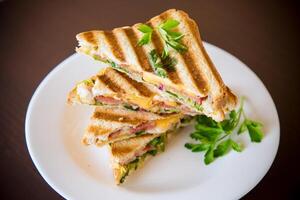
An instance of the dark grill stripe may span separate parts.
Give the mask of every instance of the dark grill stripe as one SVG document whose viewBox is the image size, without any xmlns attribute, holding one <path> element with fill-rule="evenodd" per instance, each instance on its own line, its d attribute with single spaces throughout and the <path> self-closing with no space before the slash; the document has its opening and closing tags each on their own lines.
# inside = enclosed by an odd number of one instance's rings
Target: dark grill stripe
<svg viewBox="0 0 300 200">
<path fill-rule="evenodd" d="M 194 21 L 188 20 L 188 24 L 189 28 L 190 29 L 193 36 L 197 41 L 200 47 L 204 57 L 206 58 L 204 59 L 208 62 L 208 66 L 219 83 L 219 84 L 223 84 L 223 82 L 220 75 L 217 71 L 207 53 L 205 49 L 201 40 L 197 25 Z"/>
<path fill-rule="evenodd" d="M 83 34 L 83 38 L 90 43 L 94 45 L 97 45 L 97 41 L 95 37 L 93 32 L 84 32 Z"/>
<path fill-rule="evenodd" d="M 107 129 L 103 127 L 96 125 L 92 125 L 88 127 L 87 132 L 92 133 L 96 136 L 103 135 L 104 135 L 112 131 L 111 129 Z"/>
<path fill-rule="evenodd" d="M 134 50 L 137 57 L 138 61 L 140 65 L 145 71 L 149 72 L 153 72 L 153 70 L 150 64 L 146 53 L 143 48 L 137 45 L 138 41 L 138 37 L 137 36 L 132 28 L 125 28 L 123 29 Z"/>
<path fill-rule="evenodd" d="M 137 90 L 138 90 L 140 94 L 146 97 L 150 97 L 154 95 L 154 93 L 148 89 L 145 85 L 132 79 L 127 75 L 124 73 L 120 72 L 116 70 L 115 70 L 117 73 L 125 79 L 126 79 L 127 82 L 131 85 Z"/>
<path fill-rule="evenodd" d="M 191 56 L 191 52 L 189 50 L 186 52 L 181 54 L 181 55 L 188 70 L 193 79 L 194 82 L 198 89 L 205 95 L 206 95 L 208 90 L 207 89 L 207 83 L 202 74 L 199 70 L 197 65 L 196 64 L 194 60 Z"/>
<path fill-rule="evenodd" d="M 127 123 L 135 125 L 143 122 L 144 120 L 139 118 L 129 117 L 129 116 L 124 114 L 124 115 L 112 113 L 100 112 L 95 112 L 93 116 L 94 119 L 103 120 L 111 121 L 114 122 Z"/>
<path fill-rule="evenodd" d="M 170 18 L 169 13 L 170 12 L 165 12 L 160 15 L 159 16 L 159 17 L 162 21 L 163 22 L 168 19 Z"/>
<path fill-rule="evenodd" d="M 152 42 L 154 47 L 158 52 L 161 55 L 163 51 L 164 47 L 164 45 L 161 40 L 160 37 L 156 31 L 153 31 L 152 36 Z M 166 70 L 168 74 L 168 78 L 174 83 L 177 84 L 181 83 L 181 81 L 177 73 L 176 69 L 171 69 L 167 66 L 166 65 L 165 70 Z M 151 23 L 147 24 L 153 28 L 154 27 Z"/>
<path fill-rule="evenodd" d="M 189 73 L 192 77 L 195 84 L 199 91 L 201 91 L 203 94 L 207 94 L 207 83 L 204 77 L 195 62 L 195 61 L 192 56 L 191 56 L 193 52 L 188 48 L 187 52 L 186 52 L 179 54 L 183 58 L 185 66 L 188 69 Z M 169 13 L 167 12 L 166 12 L 161 15 L 160 16 L 160 17 L 163 21 L 172 17 L 169 17 Z M 183 37 L 181 41 L 184 45 L 184 42 L 182 42 L 186 39 Z M 186 16 L 181 16 L 182 19 L 185 20 Z M 181 32 L 178 30 L 174 29 L 174 31 L 176 31 Z M 195 29 L 189 29 L 193 31 Z M 183 23 L 185 22 L 180 22 Z M 196 36 L 195 34 L 194 37 Z"/>
<path fill-rule="evenodd" d="M 104 31 L 104 35 L 106 39 L 106 40 L 108 43 L 112 52 L 116 58 L 123 62 L 125 62 L 125 57 L 121 47 L 115 35 L 112 31 Z"/>
<path fill-rule="evenodd" d="M 157 31 L 153 31 L 152 36 L 152 42 L 155 48 L 160 54 L 163 51 L 164 45 L 161 40 L 158 32 Z M 148 25 L 152 28 L 154 29 L 154 25 L 151 22 L 151 21 L 146 24 Z"/>
<path fill-rule="evenodd" d="M 111 80 L 107 75 L 103 74 L 104 75 L 98 76 L 99 80 L 103 82 L 106 85 L 113 91 L 117 93 L 120 92 L 124 92 L 124 90 L 118 85 Z"/>
</svg>

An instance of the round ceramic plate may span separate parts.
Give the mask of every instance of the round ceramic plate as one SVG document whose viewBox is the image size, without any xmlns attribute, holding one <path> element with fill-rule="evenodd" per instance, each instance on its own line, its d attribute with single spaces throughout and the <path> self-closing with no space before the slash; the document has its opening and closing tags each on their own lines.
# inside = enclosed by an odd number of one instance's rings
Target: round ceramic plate
<svg viewBox="0 0 300 200">
<path fill-rule="evenodd" d="M 232 151 L 227 155 L 218 159 L 207 167 L 203 162 L 203 153 L 192 153 L 183 146 L 189 140 L 189 134 L 193 128 L 187 127 L 179 132 L 169 143 L 165 152 L 156 156 L 147 162 L 143 168 L 138 170 L 129 177 L 126 183 L 121 186 L 115 186 L 107 148 L 87 147 L 81 144 L 81 138 L 88 123 L 92 111 L 91 107 L 82 105 L 74 106 L 66 105 L 66 98 L 68 93 L 77 82 L 95 74 L 104 66 L 85 56 L 76 54 L 68 58 L 49 73 L 39 86 L 33 96 L 29 105 L 26 118 L 26 139 L 29 152 L 36 167 L 48 184 L 61 195 L 68 199 L 118 199 L 127 200 L 137 199 L 142 200 L 146 199 L 167 200 L 200 198 L 205 199 L 238 199 L 251 190 L 265 175 L 273 162 L 278 148 L 280 132 L 278 115 L 273 100 L 265 87 L 258 77 L 244 64 L 232 55 L 212 45 L 205 43 L 205 47 L 226 84 L 239 96 L 246 96 L 245 110 L 249 118 L 263 122 L 264 126 L 265 137 L 261 143 L 251 143 L 248 134 L 243 134 L 239 140 L 244 144 L 245 148 L 242 154 Z"/>
</svg>

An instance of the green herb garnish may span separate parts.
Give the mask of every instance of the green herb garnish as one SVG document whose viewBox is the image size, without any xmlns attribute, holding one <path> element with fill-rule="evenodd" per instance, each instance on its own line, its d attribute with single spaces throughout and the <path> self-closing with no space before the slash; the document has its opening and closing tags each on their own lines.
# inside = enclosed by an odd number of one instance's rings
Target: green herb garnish
<svg viewBox="0 0 300 200">
<path fill-rule="evenodd" d="M 150 144 L 150 146 L 155 148 L 157 150 L 155 151 L 163 152 L 165 149 L 165 142 L 166 144 L 167 136 L 165 132 L 163 135 L 162 133 L 162 135 L 158 137 L 153 139 L 153 140 L 148 143 L 149 146 Z"/>
<path fill-rule="evenodd" d="M 165 78 L 167 77 L 167 73 L 165 69 L 163 68 L 163 64 L 159 55 L 155 49 L 153 49 L 149 54 L 150 62 L 156 74 L 161 77 Z"/>
<path fill-rule="evenodd" d="M 145 24 L 141 24 L 138 28 L 138 30 L 142 32 L 143 34 L 142 38 L 139 40 L 138 45 L 141 46 L 145 44 L 148 44 L 151 40 L 153 29 L 149 26 Z"/>
<path fill-rule="evenodd" d="M 163 39 L 165 43 L 165 47 L 162 56 L 164 58 L 168 55 L 170 47 L 176 50 L 177 52 L 182 53 L 186 51 L 187 49 L 187 47 L 183 44 L 182 44 L 180 40 L 184 35 L 178 32 L 171 30 L 178 26 L 180 22 L 176 20 L 172 19 L 169 19 L 167 20 L 158 26 L 158 30 Z"/>
<path fill-rule="evenodd" d="M 181 40 L 184 35 L 181 33 L 174 31 L 173 29 L 177 27 L 180 23 L 179 21 L 172 19 L 168 19 L 162 23 L 156 28 L 160 34 L 164 41 L 165 45 L 164 50 L 162 54 L 162 58 L 166 58 L 167 57 L 169 53 L 169 49 L 172 48 L 176 50 L 177 52 L 181 53 L 186 52 L 187 48 L 183 43 L 182 45 Z M 143 34 L 142 38 L 139 40 L 138 45 L 141 46 L 145 44 L 148 44 L 151 40 L 153 29 L 149 26 L 145 24 L 141 24 L 138 28 L 138 30 L 142 32 Z"/>
<path fill-rule="evenodd" d="M 240 128 L 238 132 L 239 135 L 247 130 L 248 130 L 250 137 L 252 142 L 261 142 L 262 139 L 264 134 L 263 135 L 262 128 L 262 124 L 260 122 L 252 121 L 254 120 L 245 119 Z"/>
<path fill-rule="evenodd" d="M 239 128 L 236 134 L 240 134 L 248 130 L 251 140 L 251 142 L 260 142 L 263 137 L 262 124 L 258 122 L 251 120 L 247 118 L 244 112 L 243 107 L 244 98 L 242 98 L 240 108 L 236 111 L 234 110 L 230 112 L 229 117 L 221 122 L 216 122 L 211 118 L 204 115 L 197 116 L 196 119 L 195 132 L 191 133 L 190 137 L 195 140 L 201 142 L 197 144 L 189 143 L 185 143 L 185 147 L 193 152 L 205 152 L 204 159 L 205 164 L 209 164 L 217 158 L 225 155 L 232 149 L 238 152 L 242 152 L 242 146 L 232 139 L 232 135 L 237 128 L 241 118 L 243 117 L 244 119 Z"/>
<path fill-rule="evenodd" d="M 168 91 L 166 91 L 168 94 L 176 98 L 178 98 L 178 95 L 172 92 Z"/>
<path fill-rule="evenodd" d="M 153 156 L 155 156 L 158 152 L 156 149 L 155 150 L 151 150 L 146 153 L 149 154 Z"/>
<path fill-rule="evenodd" d="M 145 133 L 145 130 L 142 130 L 137 132 L 136 131 L 135 135 L 138 136 Z"/>
<path fill-rule="evenodd" d="M 123 107 L 129 110 L 135 111 L 139 110 L 139 107 L 137 106 L 133 107 L 133 106 L 128 104 L 124 104 Z"/>
<path fill-rule="evenodd" d="M 136 158 L 136 159 L 132 161 L 123 167 L 123 174 L 121 180 L 120 178 L 120 183 L 122 183 L 126 180 L 125 179 L 128 175 L 131 169 L 132 170 L 134 169 L 135 171 L 138 167 L 138 163 L 139 165 L 140 158 Z"/>
<path fill-rule="evenodd" d="M 177 64 L 177 60 L 169 55 L 165 57 L 164 58 L 159 56 L 159 55 L 155 49 L 153 49 L 149 54 L 149 56 L 150 62 L 156 74 L 161 77 L 165 78 L 167 77 L 167 73 L 166 69 L 170 70 L 174 70 L 175 68 L 173 67 Z"/>
</svg>

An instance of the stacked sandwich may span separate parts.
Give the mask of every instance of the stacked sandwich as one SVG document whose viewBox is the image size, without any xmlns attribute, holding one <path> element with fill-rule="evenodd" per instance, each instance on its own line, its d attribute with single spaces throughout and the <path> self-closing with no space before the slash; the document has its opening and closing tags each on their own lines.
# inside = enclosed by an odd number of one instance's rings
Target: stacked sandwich
<svg viewBox="0 0 300 200">
<path fill-rule="evenodd" d="M 123 183 L 127 176 L 142 165 L 146 159 L 164 151 L 168 137 L 179 128 L 189 123 L 193 116 L 201 114 L 207 115 L 217 121 L 223 120 L 226 114 L 236 106 L 236 97 L 224 83 L 207 54 L 203 46 L 196 23 L 183 11 L 171 9 L 151 19 L 145 24 L 138 23 L 130 27 L 115 28 L 111 31 L 92 31 L 80 33 L 76 36 L 79 42 L 79 47 L 75 50 L 91 57 L 97 62 L 103 62 L 108 65 L 96 75 L 78 83 L 69 94 L 68 99 L 69 104 L 87 104 L 96 107 L 83 138 L 83 143 L 87 145 L 108 146 L 111 152 L 112 164 L 115 180 L 117 184 Z"/>
</svg>

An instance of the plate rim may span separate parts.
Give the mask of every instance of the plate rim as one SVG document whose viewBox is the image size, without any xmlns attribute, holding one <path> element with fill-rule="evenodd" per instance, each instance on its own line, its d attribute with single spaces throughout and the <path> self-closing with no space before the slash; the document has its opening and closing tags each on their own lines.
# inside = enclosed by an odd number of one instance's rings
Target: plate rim
<svg viewBox="0 0 300 200">
<path fill-rule="evenodd" d="M 26 144 L 30 157 L 34 164 L 34 165 L 38 172 L 49 186 L 55 190 L 58 194 L 67 199 L 72 199 L 71 194 L 65 192 L 55 184 L 40 165 L 39 161 L 36 159 L 35 155 L 30 139 L 30 124 L 29 126 L 31 115 L 33 110 L 32 108 L 37 99 L 38 95 L 41 90 L 48 82 L 52 75 L 63 69 L 64 65 L 70 62 L 78 57 L 78 53 L 74 53 L 69 56 L 59 63 L 52 69 L 47 73 L 36 88 L 32 96 L 28 105 L 25 117 L 25 138 Z M 280 121 L 276 105 L 272 97 L 272 96 L 263 82 L 257 74 L 241 60 L 232 54 L 221 48 L 207 42 L 203 42 L 205 47 L 210 46 L 237 61 L 241 63 L 244 66 L 241 66 L 249 72 L 253 74 L 264 88 L 267 93 L 271 98 L 273 106 L 275 110 L 276 115 L 276 119 L 278 126 L 278 139 L 275 149 L 273 157 L 266 171 L 259 177 L 254 185 L 250 187 L 245 191 L 241 192 L 237 197 L 240 198 L 244 196 L 256 187 L 267 174 L 274 162 L 277 155 L 280 143 Z"/>
</svg>

